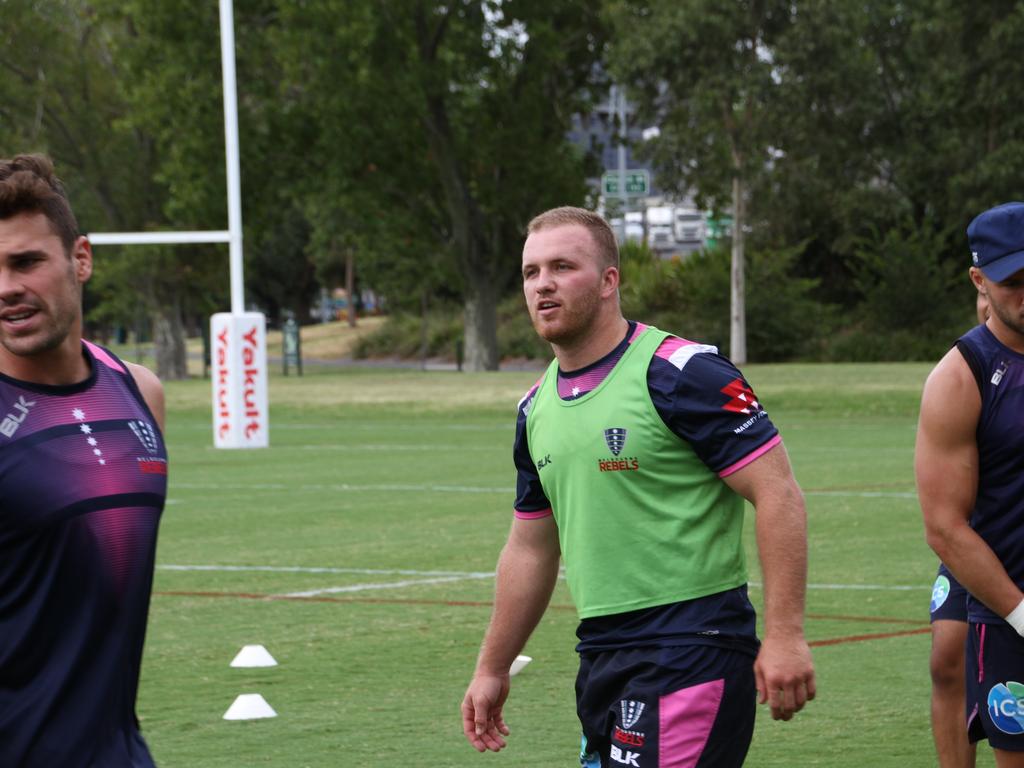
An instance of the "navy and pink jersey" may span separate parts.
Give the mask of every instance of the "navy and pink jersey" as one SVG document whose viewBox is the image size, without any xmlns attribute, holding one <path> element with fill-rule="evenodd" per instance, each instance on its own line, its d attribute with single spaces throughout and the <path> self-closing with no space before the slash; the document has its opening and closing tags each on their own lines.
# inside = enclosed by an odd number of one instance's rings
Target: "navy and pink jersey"
<svg viewBox="0 0 1024 768">
<path fill-rule="evenodd" d="M 92 372 L 84 382 L 69 386 L 48 386 L 19 381 L 0 374 L 0 766 L 82 768 L 95 766 L 146 767 L 154 765 L 137 725 L 135 705 L 152 580 L 158 525 L 166 496 L 167 456 L 162 434 L 125 364 L 103 348 L 82 342 Z"/>
<path fill-rule="evenodd" d="M 1001 562 L 1012 580 L 1024 590 L 1024 356 L 1002 345 L 985 325 L 979 325 L 960 338 L 956 345 L 972 370 L 979 386 L 982 404 L 976 433 L 979 465 L 977 494 L 970 520 L 971 527 L 983 538 Z M 968 594 L 968 619 L 975 623 L 1002 623 L 1003 619 Z"/>
<path fill-rule="evenodd" d="M 716 348 L 670 335 L 659 347 L 648 366 L 647 383 L 650 399 L 669 430 L 690 445 L 699 458 L 720 477 L 728 477 L 781 442 L 781 438 L 744 377 Z M 642 645 L 663 646 L 693 643 L 731 647 L 756 653 L 755 619 L 745 586 L 715 595 L 633 612 L 582 620 L 578 630 L 580 652 Z M 517 495 L 514 514 L 523 520 L 551 516 L 551 504 L 545 495 L 527 445 L 526 416 L 540 381 L 519 402 L 513 455 L 517 471 Z M 558 372 L 557 388 L 562 399 L 575 399 L 596 388 L 610 373 L 629 346 L 647 326 L 631 321 L 623 341 L 605 357 L 576 372 Z"/>
</svg>

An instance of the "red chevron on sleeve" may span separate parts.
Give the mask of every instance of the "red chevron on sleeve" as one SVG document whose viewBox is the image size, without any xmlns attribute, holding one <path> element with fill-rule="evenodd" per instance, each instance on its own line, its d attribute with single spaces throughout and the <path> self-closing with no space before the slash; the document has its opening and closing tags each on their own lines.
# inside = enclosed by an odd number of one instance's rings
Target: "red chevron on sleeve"
<svg viewBox="0 0 1024 768">
<path fill-rule="evenodd" d="M 741 378 L 736 378 L 720 390 L 724 394 L 731 399 L 721 407 L 728 411 L 744 414 L 749 414 L 763 410 L 754 393 L 744 382 Z"/>
</svg>

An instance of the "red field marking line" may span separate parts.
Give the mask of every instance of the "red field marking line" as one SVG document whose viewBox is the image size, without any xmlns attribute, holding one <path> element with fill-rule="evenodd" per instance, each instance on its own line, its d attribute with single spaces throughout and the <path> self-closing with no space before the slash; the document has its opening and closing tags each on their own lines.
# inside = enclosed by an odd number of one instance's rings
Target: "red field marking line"
<svg viewBox="0 0 1024 768">
<path fill-rule="evenodd" d="M 836 645 L 848 643 L 891 638 L 896 637 L 909 636 L 930 633 L 930 627 L 926 627 L 915 629 L 892 632 L 857 635 L 812 641 L 808 643 L 810 647 L 818 647 Z"/>
<path fill-rule="evenodd" d="M 493 601 L 442 600 L 387 598 L 363 598 L 320 596 L 296 596 L 241 592 L 185 591 L 155 591 L 154 596 L 169 597 L 188 597 L 274 601 L 374 604 L 434 605 L 450 607 L 474 607 L 487 608 L 492 607 Z M 891 632 L 855 635 L 812 641 L 808 645 L 816 647 L 929 633 L 930 626 Z M 808 614 L 807 618 L 813 620 L 832 620 L 882 623 L 923 624 L 923 620 L 910 620 L 887 617 L 871 617 L 842 615 Z M 575 606 L 552 604 L 548 608 L 563 611 L 573 611 Z"/>
<path fill-rule="evenodd" d="M 917 619 L 906 619 L 887 617 L 863 616 L 818 614 L 807 614 L 805 618 L 819 620 L 828 620 L 875 623 L 916 624 L 930 624 L 929 620 Z"/>
<path fill-rule="evenodd" d="M 188 591 L 165 590 L 153 592 L 154 596 L 248 599 L 252 600 L 275 601 L 311 602 L 378 604 L 435 605 L 458 607 L 493 607 L 493 601 L 475 601 L 381 598 L 346 598 L 325 596 L 302 596 L 236 592 Z M 574 606 L 551 604 L 549 608 L 557 610 L 575 610 Z"/>
</svg>

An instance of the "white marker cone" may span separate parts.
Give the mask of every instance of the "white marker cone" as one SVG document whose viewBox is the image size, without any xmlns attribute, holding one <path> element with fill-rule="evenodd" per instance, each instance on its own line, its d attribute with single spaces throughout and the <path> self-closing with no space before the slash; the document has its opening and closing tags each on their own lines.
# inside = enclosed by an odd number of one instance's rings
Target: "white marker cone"
<svg viewBox="0 0 1024 768">
<path fill-rule="evenodd" d="M 239 668 L 264 667 L 276 666 L 277 662 L 266 649 L 263 645 L 246 645 L 239 652 L 229 666 Z"/>
<path fill-rule="evenodd" d="M 532 657 L 522 655 L 518 655 L 511 665 L 509 673 L 511 677 L 518 674 L 528 663 L 532 661 Z"/>
<path fill-rule="evenodd" d="M 238 696 L 223 716 L 224 720 L 246 720 L 277 717 L 277 713 L 273 709 L 260 694 L 243 694 Z"/>
</svg>

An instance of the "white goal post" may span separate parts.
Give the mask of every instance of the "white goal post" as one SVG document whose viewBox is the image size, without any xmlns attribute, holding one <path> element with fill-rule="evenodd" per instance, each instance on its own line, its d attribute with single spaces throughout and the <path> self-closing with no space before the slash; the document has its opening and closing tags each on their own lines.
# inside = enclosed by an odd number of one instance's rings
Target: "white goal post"
<svg viewBox="0 0 1024 768">
<path fill-rule="evenodd" d="M 89 234 L 89 241 L 96 245 L 136 245 L 210 243 L 229 243 L 231 312 L 215 314 L 211 319 L 211 366 L 214 446 L 220 448 L 255 448 L 269 446 L 265 318 L 261 313 L 245 312 L 244 297 L 240 173 L 235 66 L 235 50 L 232 0 L 219 0 L 227 181 L 228 229 L 224 231 L 206 231 L 103 233 Z"/>
</svg>

